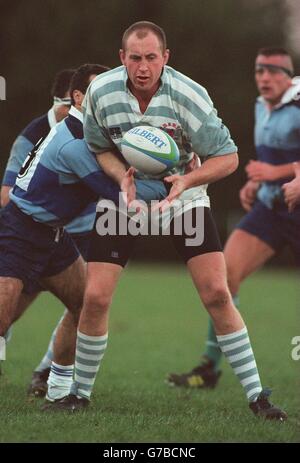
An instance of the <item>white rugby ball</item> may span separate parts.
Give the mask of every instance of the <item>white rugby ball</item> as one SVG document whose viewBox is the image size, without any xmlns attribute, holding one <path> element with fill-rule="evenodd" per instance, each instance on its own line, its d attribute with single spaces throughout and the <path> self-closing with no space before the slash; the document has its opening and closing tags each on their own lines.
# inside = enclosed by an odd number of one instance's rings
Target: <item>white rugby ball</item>
<svg viewBox="0 0 300 463">
<path fill-rule="evenodd" d="M 150 126 L 138 126 L 127 131 L 123 137 L 121 145 L 121 151 L 128 164 L 134 167 L 138 170 L 146 174 L 155 175 L 160 174 L 174 167 L 179 162 L 180 154 L 177 144 L 169 134 L 158 128 Z"/>
</svg>

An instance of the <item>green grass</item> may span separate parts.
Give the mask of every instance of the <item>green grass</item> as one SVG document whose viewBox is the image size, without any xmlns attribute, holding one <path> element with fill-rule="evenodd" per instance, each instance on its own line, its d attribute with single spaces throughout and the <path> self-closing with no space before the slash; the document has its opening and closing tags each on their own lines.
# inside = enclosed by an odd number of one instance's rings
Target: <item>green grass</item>
<svg viewBox="0 0 300 463">
<path fill-rule="evenodd" d="M 203 442 L 300 442 L 300 396 L 299 391 L 300 363 L 291 359 L 291 339 L 300 334 L 299 291 L 299 276 L 292 272 L 266 270 L 251 277 L 244 284 L 241 291 L 241 306 L 251 337 L 263 383 L 273 389 L 272 400 L 285 408 L 290 418 L 285 424 L 260 421 L 250 412 L 242 389 L 228 366 L 223 364 L 223 374 L 218 388 L 212 391 L 193 391 L 173 389 L 164 384 L 166 373 L 172 371 L 185 371 L 196 365 L 202 349 L 207 327 L 207 316 L 199 301 L 190 279 L 184 267 L 150 266 L 131 265 L 124 273 L 113 302 L 110 326 L 109 346 L 96 382 L 91 407 L 85 412 L 72 416 L 65 414 L 45 414 L 40 411 L 41 400 L 26 398 L 26 389 L 32 371 L 44 353 L 50 334 L 62 312 L 62 307 L 55 298 L 46 293 L 42 295 L 15 326 L 4 368 L 4 373 L 0 378 L 0 442 Z"/>
</svg>

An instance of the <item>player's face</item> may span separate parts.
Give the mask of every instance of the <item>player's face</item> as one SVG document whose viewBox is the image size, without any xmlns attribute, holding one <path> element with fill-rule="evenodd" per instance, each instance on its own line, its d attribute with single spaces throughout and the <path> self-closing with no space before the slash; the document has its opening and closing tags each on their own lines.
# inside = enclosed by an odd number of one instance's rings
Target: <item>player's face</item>
<svg viewBox="0 0 300 463">
<path fill-rule="evenodd" d="M 289 69 L 290 67 L 286 57 L 281 55 L 268 56 L 258 55 L 255 63 L 256 67 L 255 76 L 256 83 L 260 94 L 269 104 L 271 106 L 278 104 L 286 90 L 291 86 L 291 77 L 282 70 L 275 67 L 277 66 Z M 270 65 L 276 66 L 273 68 L 263 67 L 263 65 Z"/>
<path fill-rule="evenodd" d="M 167 62 L 169 57 L 169 50 L 162 51 L 161 45 L 157 36 L 150 31 L 144 38 L 138 38 L 135 32 L 128 37 L 126 45 L 126 50 L 120 50 L 120 56 L 122 64 L 126 67 L 129 79 L 129 85 L 135 95 L 144 95 L 153 96 L 159 87 L 160 83 L 160 77 L 164 66 Z"/>
</svg>

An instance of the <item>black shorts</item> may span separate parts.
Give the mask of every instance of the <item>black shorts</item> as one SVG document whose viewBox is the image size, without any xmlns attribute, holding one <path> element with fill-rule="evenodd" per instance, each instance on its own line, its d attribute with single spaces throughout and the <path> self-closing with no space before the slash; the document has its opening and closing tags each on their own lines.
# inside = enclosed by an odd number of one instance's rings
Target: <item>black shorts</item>
<svg viewBox="0 0 300 463">
<path fill-rule="evenodd" d="M 29 294 L 35 293 L 43 289 L 39 284 L 40 279 L 56 275 L 63 271 L 75 262 L 79 258 L 79 253 L 68 233 L 62 230 L 58 231 L 45 224 L 34 221 L 30 216 L 23 213 L 11 200 L 6 207 L 1 210 L 0 219 L 0 276 L 16 278 L 22 280 L 24 286 L 23 291 Z"/>
<path fill-rule="evenodd" d="M 186 212 L 181 216 L 182 230 L 176 225 L 177 219 L 173 219 L 170 226 L 170 236 L 178 253 L 186 263 L 193 257 L 212 252 L 222 252 L 222 247 L 216 226 L 210 209 L 206 207 L 197 207 Z M 89 250 L 87 258 L 87 262 L 96 262 L 113 263 L 125 267 L 134 249 L 138 236 L 134 236 L 129 234 L 124 235 L 114 234 L 99 235 L 96 230 L 96 226 L 94 227 L 91 238 Z M 96 215 L 95 226 L 98 218 L 102 215 L 102 211 Z"/>
</svg>

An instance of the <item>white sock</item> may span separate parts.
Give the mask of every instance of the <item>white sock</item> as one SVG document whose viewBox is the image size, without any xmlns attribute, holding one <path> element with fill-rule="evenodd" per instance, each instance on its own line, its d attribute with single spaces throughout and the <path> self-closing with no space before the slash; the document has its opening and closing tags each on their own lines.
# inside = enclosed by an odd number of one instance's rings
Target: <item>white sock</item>
<svg viewBox="0 0 300 463">
<path fill-rule="evenodd" d="M 0 360 L 6 360 L 6 342 L 4 337 L 0 336 Z"/>
<path fill-rule="evenodd" d="M 73 380 L 73 373 L 74 365 L 62 366 L 64 365 L 59 365 L 52 361 L 49 377 L 47 382 L 48 386 L 47 396 L 47 400 L 52 401 L 62 398 L 69 395 L 71 387 Z"/>
</svg>

